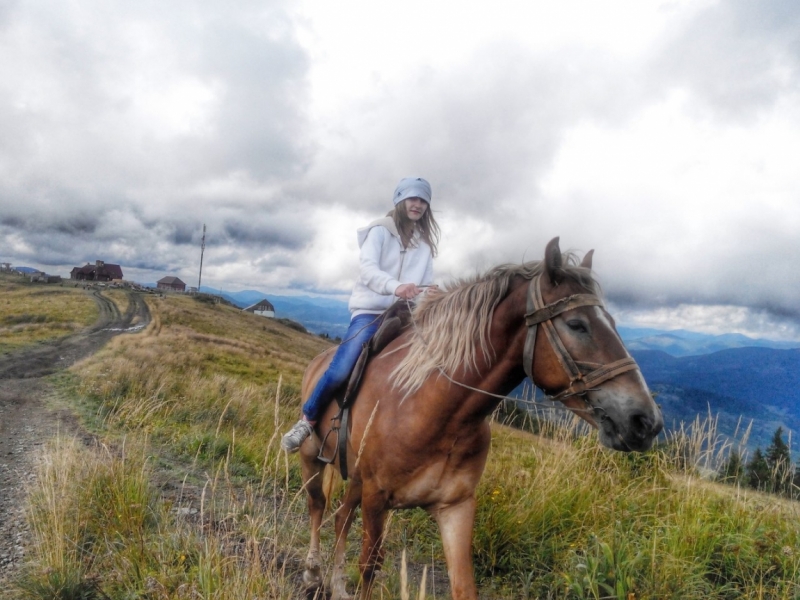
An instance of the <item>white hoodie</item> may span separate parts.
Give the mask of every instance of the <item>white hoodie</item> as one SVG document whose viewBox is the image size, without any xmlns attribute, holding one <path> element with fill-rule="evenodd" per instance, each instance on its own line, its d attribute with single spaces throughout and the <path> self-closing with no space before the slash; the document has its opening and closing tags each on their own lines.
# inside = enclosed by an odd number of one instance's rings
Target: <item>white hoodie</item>
<svg viewBox="0 0 800 600">
<path fill-rule="evenodd" d="M 378 314 L 384 311 L 397 299 L 393 292 L 402 284 L 431 285 L 433 278 L 432 257 L 431 248 L 415 232 L 413 248 L 403 249 L 401 240 L 392 217 L 385 217 L 375 221 L 357 231 L 360 254 L 360 274 L 350 298 L 349 307 L 352 317 L 364 313 Z"/>
</svg>

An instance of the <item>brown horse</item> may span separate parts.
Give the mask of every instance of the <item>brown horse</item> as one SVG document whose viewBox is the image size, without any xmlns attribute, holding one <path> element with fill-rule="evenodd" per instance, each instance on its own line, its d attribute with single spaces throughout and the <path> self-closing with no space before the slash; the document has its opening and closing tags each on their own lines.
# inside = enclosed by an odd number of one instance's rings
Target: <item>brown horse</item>
<svg viewBox="0 0 800 600">
<path fill-rule="evenodd" d="M 475 491 L 487 460 L 491 433 L 487 419 L 504 395 L 509 393 L 529 374 L 537 385 L 598 429 L 603 445 L 623 452 L 648 450 L 664 423 L 635 362 L 629 355 L 599 297 L 599 287 L 591 275 L 591 251 L 579 265 L 572 254 L 561 255 L 557 237 L 547 245 L 544 262 L 498 266 L 485 275 L 461 282 L 448 290 L 429 294 L 412 311 L 412 325 L 369 363 L 351 413 L 347 458 L 350 479 L 335 518 L 336 543 L 331 581 L 332 599 L 346 598 L 344 567 L 346 535 L 360 504 L 364 528 L 360 562 L 362 599 L 370 596 L 374 574 L 381 567 L 384 524 L 388 509 L 424 507 L 439 525 L 454 600 L 477 599 L 472 560 L 472 534 L 476 505 Z M 311 543 L 303 579 L 310 588 L 322 587 L 319 532 L 326 503 L 322 473 L 326 465 L 317 458 L 320 445 L 338 408 L 334 402 L 300 450 L 311 521 Z M 305 374 L 301 395 L 306 399 L 332 356 L 333 348 L 313 360 Z M 327 438 L 325 456 L 334 455 L 334 436 Z"/>
</svg>

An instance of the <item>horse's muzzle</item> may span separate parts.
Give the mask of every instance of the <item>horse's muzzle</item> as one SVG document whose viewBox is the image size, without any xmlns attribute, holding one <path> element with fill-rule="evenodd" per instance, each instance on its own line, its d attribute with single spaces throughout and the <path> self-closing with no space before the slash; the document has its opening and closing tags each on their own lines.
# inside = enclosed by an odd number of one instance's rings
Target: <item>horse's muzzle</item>
<svg viewBox="0 0 800 600">
<path fill-rule="evenodd" d="M 641 452 L 650 449 L 654 441 L 663 428 L 663 418 L 660 412 L 652 415 L 644 411 L 638 411 L 626 416 L 623 423 L 618 423 L 608 415 L 602 408 L 597 414 L 597 419 L 601 442 L 606 446 L 615 450 L 626 452 L 636 451 Z"/>
</svg>

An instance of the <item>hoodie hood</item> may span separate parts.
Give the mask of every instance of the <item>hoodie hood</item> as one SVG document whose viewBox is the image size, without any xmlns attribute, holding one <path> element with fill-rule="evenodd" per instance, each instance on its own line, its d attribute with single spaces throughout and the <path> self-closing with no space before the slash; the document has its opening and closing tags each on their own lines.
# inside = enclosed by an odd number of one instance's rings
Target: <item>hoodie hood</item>
<svg viewBox="0 0 800 600">
<path fill-rule="evenodd" d="M 357 236 L 359 249 L 363 246 L 368 234 L 371 229 L 377 226 L 381 226 L 387 229 L 391 234 L 391 235 L 399 240 L 400 236 L 393 219 L 391 216 L 386 216 L 375 220 L 366 226 L 357 230 Z"/>
</svg>

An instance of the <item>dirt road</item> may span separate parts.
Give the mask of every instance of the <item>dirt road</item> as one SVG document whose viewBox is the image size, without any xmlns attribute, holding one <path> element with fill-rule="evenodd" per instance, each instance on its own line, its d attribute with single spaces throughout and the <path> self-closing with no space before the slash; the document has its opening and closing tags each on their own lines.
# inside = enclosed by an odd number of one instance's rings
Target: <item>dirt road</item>
<svg viewBox="0 0 800 600">
<path fill-rule="evenodd" d="M 141 293 L 128 292 L 129 303 L 125 315 L 121 314 L 114 303 L 96 290 L 92 295 L 100 310 L 100 317 L 94 325 L 76 334 L 51 343 L 39 344 L 34 348 L 0 357 L 0 590 L 6 588 L 4 584 L 15 572 L 23 559 L 24 545 L 28 530 L 24 514 L 25 486 L 34 481 L 36 450 L 57 433 L 78 434 L 78 426 L 74 418 L 65 411 L 58 412 L 47 407 L 47 400 L 56 393 L 44 377 L 66 368 L 97 351 L 114 336 L 142 330 L 150 322 L 150 313 Z"/>
</svg>

